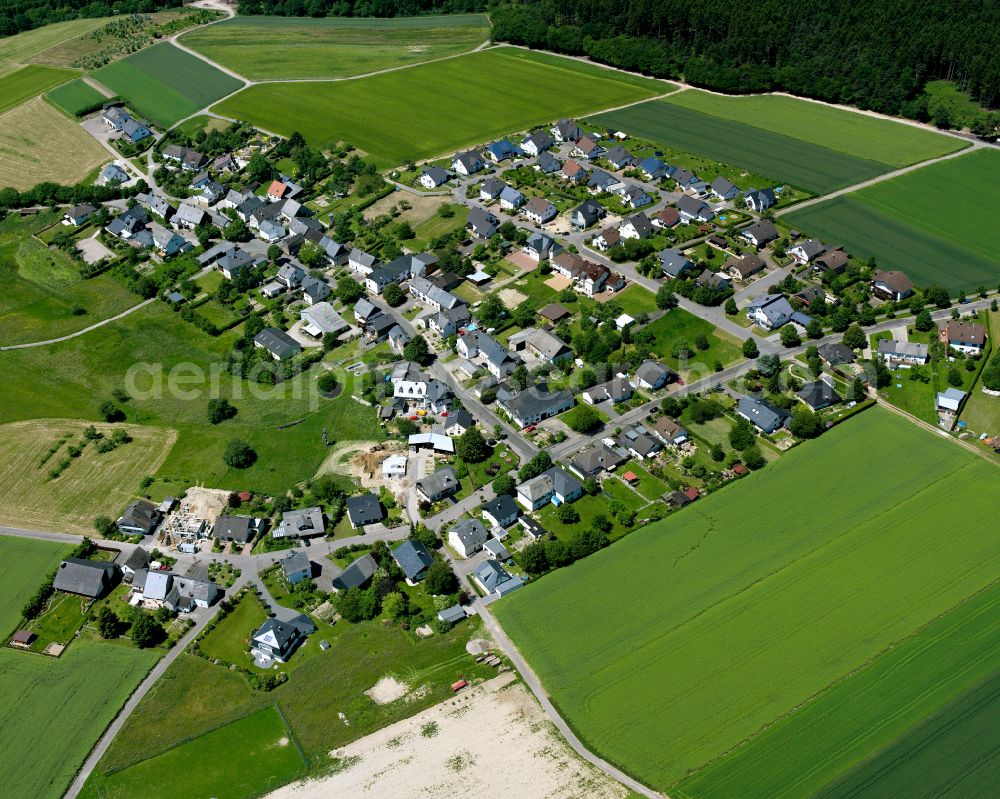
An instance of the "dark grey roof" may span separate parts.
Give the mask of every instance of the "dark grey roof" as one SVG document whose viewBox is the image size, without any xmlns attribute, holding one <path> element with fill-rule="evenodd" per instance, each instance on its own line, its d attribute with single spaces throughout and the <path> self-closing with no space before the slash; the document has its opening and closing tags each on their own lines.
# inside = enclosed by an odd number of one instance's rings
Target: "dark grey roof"
<svg viewBox="0 0 1000 799">
<path fill-rule="evenodd" d="M 482 505 L 481 510 L 487 513 L 497 519 L 505 518 L 518 513 L 518 508 L 512 497 L 506 494 L 501 494 L 490 500 Z"/>
<path fill-rule="evenodd" d="M 290 575 L 304 570 L 311 573 L 311 563 L 307 554 L 301 550 L 293 550 L 285 557 L 278 561 L 286 578 Z"/>
<path fill-rule="evenodd" d="M 301 351 L 301 346 L 285 332 L 277 328 L 265 328 L 254 337 L 254 342 L 260 345 L 279 358 L 285 358 L 296 354 Z"/>
<path fill-rule="evenodd" d="M 744 397 L 739 400 L 738 409 L 740 415 L 752 422 L 763 431 L 770 433 L 782 426 L 788 417 L 788 413 L 782 409 L 776 407 L 765 401 Z"/>
<path fill-rule="evenodd" d="M 776 228 L 772 222 L 768 220 L 759 220 L 741 232 L 741 236 L 748 239 L 752 238 L 759 243 L 766 243 L 775 239 L 779 236 Z"/>
<path fill-rule="evenodd" d="M 433 562 L 433 557 L 424 544 L 408 539 L 392 551 L 393 558 L 408 579 L 413 580 L 419 577 Z"/>
<path fill-rule="evenodd" d="M 132 570 L 133 572 L 146 567 L 150 562 L 151 558 L 149 552 L 141 547 L 135 547 L 126 559 L 122 562 L 122 567 Z"/>
<path fill-rule="evenodd" d="M 381 520 L 383 516 L 378 497 L 371 493 L 349 497 L 346 504 L 349 519 L 354 526 L 361 526 L 375 523 Z"/>
<path fill-rule="evenodd" d="M 378 564 L 371 555 L 366 553 L 352 563 L 337 577 L 333 579 L 332 583 L 335 588 L 342 590 L 362 586 L 370 580 L 378 568 Z"/>
<path fill-rule="evenodd" d="M 832 365 L 848 363 L 853 363 L 855 359 L 855 353 L 848 347 L 840 343 L 819 344 L 818 350 L 820 357 Z"/>
<path fill-rule="evenodd" d="M 693 267 L 693 263 L 676 248 L 669 248 L 659 253 L 662 269 L 665 274 L 672 278 L 677 277 Z"/>
<path fill-rule="evenodd" d="M 822 409 L 841 402 L 842 398 L 830 384 L 823 380 L 817 380 L 813 382 L 805 384 L 801 390 L 796 395 L 807 405 L 815 410 Z"/>
<path fill-rule="evenodd" d="M 446 466 L 437 470 L 433 473 L 417 481 L 416 486 L 422 493 L 429 497 L 433 498 L 442 496 L 449 492 L 457 491 L 458 481 L 454 469 L 450 467 Z"/>
<path fill-rule="evenodd" d="M 60 563 L 53 582 L 53 587 L 58 590 L 90 597 L 98 597 L 108 588 L 116 572 L 115 564 L 104 561 L 94 561 L 77 558 L 68 558 Z"/>
<path fill-rule="evenodd" d="M 220 515 L 217 519 L 214 526 L 214 536 L 243 543 L 247 543 L 253 537 L 254 529 L 251 524 L 251 519 L 247 517 L 228 515 Z"/>
<path fill-rule="evenodd" d="M 156 526 L 160 518 L 158 508 L 152 503 L 141 498 L 129 504 L 117 522 L 119 526 L 139 529 L 146 533 L 151 532 Z"/>
</svg>

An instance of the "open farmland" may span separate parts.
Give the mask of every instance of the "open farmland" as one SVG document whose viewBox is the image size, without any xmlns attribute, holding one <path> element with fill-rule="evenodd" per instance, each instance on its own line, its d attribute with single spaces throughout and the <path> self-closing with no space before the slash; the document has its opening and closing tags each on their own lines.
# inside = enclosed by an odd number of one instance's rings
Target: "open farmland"
<svg viewBox="0 0 1000 799">
<path fill-rule="evenodd" d="M 817 441 L 797 448 L 773 465 L 705 500 L 515 594 L 496 606 L 498 615 L 576 731 L 593 749 L 652 785 L 665 789 L 756 735 L 775 720 L 797 709 L 934 618 L 996 580 L 1000 573 L 991 527 L 992 508 L 980 501 L 996 482 L 996 468 L 880 409 L 872 409 Z M 608 586 L 619 587 L 630 609 L 610 600 Z M 946 548 L 940 544 L 943 526 L 950 530 Z M 866 463 L 867 478 L 852 466 Z"/>
<path fill-rule="evenodd" d="M 355 80 L 326 83 L 276 83 L 253 86 L 216 105 L 213 110 L 225 116 L 243 119 L 270 131 L 286 135 L 298 130 L 314 146 L 324 147 L 346 140 L 374 157 L 382 166 L 395 166 L 409 159 L 427 158 L 563 116 L 573 116 L 654 96 L 672 89 L 671 84 L 623 74 L 564 58 L 508 48 L 497 48 L 407 69 Z M 491 97 L 470 114 L 470 97 Z M 559 91 L 540 91 L 539 87 L 557 84 Z M 499 92 L 496 78 L 503 75 L 503 90 Z"/>
<path fill-rule="evenodd" d="M 130 425 L 125 428 L 134 441 L 106 453 L 98 453 L 91 443 L 56 479 L 50 479 L 49 472 L 57 463 L 67 457 L 66 445 L 79 443 L 87 423 L 68 420 L 39 420 L 0 425 L 0 524 L 36 529 L 87 534 L 93 531 L 93 517 L 102 514 L 114 518 L 133 496 L 142 477 L 156 471 L 165 459 L 176 438 L 176 433 L 165 429 Z M 68 433 L 73 437 L 43 464 L 42 460 L 51 446 Z M 119 425 L 102 425 L 97 428 L 107 436 Z"/>
<path fill-rule="evenodd" d="M 85 35 L 100 27 L 107 24 L 108 20 L 104 18 L 87 18 L 55 23 L 0 39 L 0 75 L 14 70 L 21 65 L 36 62 L 69 65 L 47 59 L 46 54 L 48 50 Z"/>
<path fill-rule="evenodd" d="M 137 113 L 146 117 L 159 127 L 166 127 L 240 88 L 240 81 L 186 52 L 168 43 L 162 43 L 142 50 L 93 72 L 96 79 L 125 99 Z"/>
<path fill-rule="evenodd" d="M 0 78 L 0 113 L 16 106 L 31 98 L 35 97 L 53 87 L 68 81 L 79 73 L 73 70 L 34 65 L 29 65 Z"/>
<path fill-rule="evenodd" d="M 981 150 L 923 168 L 882 183 L 787 214 L 785 220 L 812 235 L 843 245 L 853 256 L 865 258 L 874 256 L 880 268 L 903 270 L 918 287 L 936 283 L 954 292 L 994 286 L 1000 277 L 1000 226 L 995 224 L 994 211 L 1000 201 L 1000 152 Z M 948 197 L 948 213 L 941 213 L 940 197 Z"/>
<path fill-rule="evenodd" d="M 693 110 L 668 102 L 669 98 L 640 104 L 589 118 L 590 122 L 684 150 L 709 158 L 736 165 L 813 193 L 822 194 L 877 176 L 891 170 L 891 166 L 877 161 L 852 155 L 775 132 Z"/>
<path fill-rule="evenodd" d="M 909 124 L 793 97 L 776 95 L 728 96 L 695 90 L 687 90 L 671 96 L 668 102 L 694 111 L 807 142 L 852 156 L 896 167 L 900 167 L 930 159 L 969 146 L 963 140 Z"/>
<path fill-rule="evenodd" d="M 0 187 L 10 186 L 22 190 L 30 188 L 40 182 L 50 181 L 65 184 L 72 184 L 81 180 L 103 163 L 110 160 L 108 152 L 92 137 L 39 96 L 0 114 Z"/>
<path fill-rule="evenodd" d="M 5 776 L 5 791 L 12 796 L 54 799 L 60 797 L 98 737 L 157 659 L 155 654 L 130 647 L 120 647 L 80 639 L 58 659 L 22 653 L 6 647 L 0 649 L 0 694 L 6 698 L 0 710 L 0 727 L 8 732 L 0 749 L 0 766 Z M 66 546 L 0 536 L 0 561 L 4 579 L 0 581 L 0 618 L 5 636 L 16 623 L 21 606 L 65 554 Z"/>
<path fill-rule="evenodd" d="M 85 111 L 105 102 L 108 98 L 81 78 L 77 78 L 61 85 L 49 91 L 46 95 L 49 101 L 72 116 L 77 116 Z"/>
<path fill-rule="evenodd" d="M 822 790 L 855 766 L 882 757 L 881 752 L 898 748 L 928 717 L 995 673 L 1000 651 L 1000 585 L 995 584 L 941 616 L 792 715 L 782 719 L 744 746 L 685 780 L 671 792 L 672 796 L 700 799 L 761 795 L 776 799 L 828 794 Z M 942 777 L 949 773 L 938 764 L 932 771 Z M 909 792 L 885 791 L 882 795 L 916 795 Z"/>
<path fill-rule="evenodd" d="M 185 34 L 181 40 L 184 45 L 203 54 L 214 61 L 251 79 L 310 78 L 337 78 L 408 65 L 469 51 L 489 39 L 489 24 L 485 15 L 441 15 L 408 18 L 404 17 L 383 19 L 334 17 L 327 18 L 246 16 L 233 18 Z"/>
</svg>

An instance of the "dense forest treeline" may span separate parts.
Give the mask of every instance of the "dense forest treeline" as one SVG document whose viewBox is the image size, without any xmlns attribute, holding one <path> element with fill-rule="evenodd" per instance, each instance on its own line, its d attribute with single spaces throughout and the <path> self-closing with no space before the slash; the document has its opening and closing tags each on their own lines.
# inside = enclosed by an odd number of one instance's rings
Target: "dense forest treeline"
<svg viewBox="0 0 1000 799">
<path fill-rule="evenodd" d="M 690 83 L 730 94 L 777 90 L 925 120 L 933 115 L 922 89 L 927 81 L 939 78 L 952 80 L 988 109 L 1000 107 L 1000 0 L 887 0 L 877 3 L 861 3 L 856 0 L 589 0 L 518 0 L 492 8 L 493 38 L 574 55 L 586 55 L 603 63 L 664 78 L 684 77 Z M 983 114 L 978 126 L 985 128 L 996 124 L 996 114 Z M 951 120 L 935 119 L 945 127 Z"/>
<path fill-rule="evenodd" d="M 239 0 L 238 13 L 248 15 L 308 16 L 318 17 L 329 16 L 350 17 L 405 17 L 433 13 L 437 14 L 481 12 L 488 8 L 488 0 Z"/>
<path fill-rule="evenodd" d="M 179 0 L 55 0 L 0 0 L 0 36 L 8 36 L 53 23 L 80 18 L 93 18 L 123 14 L 148 13 L 180 5 Z"/>
</svg>

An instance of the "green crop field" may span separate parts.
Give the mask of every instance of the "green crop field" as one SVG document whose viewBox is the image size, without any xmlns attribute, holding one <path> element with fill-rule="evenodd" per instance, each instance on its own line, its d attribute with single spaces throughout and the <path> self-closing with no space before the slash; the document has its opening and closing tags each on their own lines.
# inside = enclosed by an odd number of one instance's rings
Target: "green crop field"
<svg viewBox="0 0 1000 799">
<path fill-rule="evenodd" d="M 214 61 L 251 79 L 312 78 L 337 78 L 408 65 L 469 51 L 489 39 L 489 22 L 485 15 L 474 14 L 391 18 L 385 19 L 333 17 L 325 18 L 293 17 L 236 17 L 186 33 L 181 40 L 184 45 L 203 54 Z"/>
<path fill-rule="evenodd" d="M 890 165 L 852 155 L 779 133 L 685 108 L 665 100 L 656 100 L 588 118 L 595 125 L 622 130 L 636 136 L 679 148 L 705 157 L 740 166 L 753 172 L 768 176 L 774 181 L 787 183 L 810 192 L 821 194 L 871 178 L 891 170 Z M 753 188 L 742 184 L 742 189 Z"/>
<path fill-rule="evenodd" d="M 896 167 L 906 166 L 967 147 L 968 143 L 960 139 L 906 123 L 870 116 L 866 114 L 787 96 L 726 96 L 694 90 L 687 90 L 671 96 L 667 102 L 698 112 L 778 134 L 857 157 Z"/>
<path fill-rule="evenodd" d="M 996 584 L 941 616 L 792 715 L 781 720 L 746 744 L 689 778 L 670 792 L 672 796 L 689 799 L 710 799 L 754 795 L 778 799 L 819 795 L 825 786 L 836 783 L 842 775 L 908 738 L 912 729 L 995 672 L 1000 645 L 1000 585 Z M 914 795 L 908 792 L 885 791 L 882 795 Z M 936 766 L 934 773 L 946 773 Z"/>
<path fill-rule="evenodd" d="M 798 447 L 767 468 L 585 560 L 550 575 L 499 603 L 495 612 L 541 678 L 556 704 L 589 746 L 649 784 L 665 789 L 759 733 L 763 727 L 788 714 L 1000 576 L 990 525 L 991 507 L 981 499 L 997 481 L 995 467 L 881 409 L 872 409 L 810 444 Z M 942 546 L 941 529 L 948 528 L 947 546 Z"/>
<path fill-rule="evenodd" d="M 38 65 L 29 65 L 0 78 L 0 113 L 18 105 L 54 87 L 64 83 L 80 73 L 76 70 L 72 70 Z"/>
<path fill-rule="evenodd" d="M 0 650 L 0 694 L 6 698 L 0 709 L 0 727 L 7 731 L 17 730 L 17 734 L 6 734 L 0 750 L 0 767 L 5 775 L 5 791 L 8 795 L 59 799 L 97 739 L 157 659 L 156 653 L 79 639 L 58 659 L 24 653 L 5 647 Z M 6 637 L 20 617 L 19 608 L 66 553 L 66 546 L 0 536 L 0 624 Z"/>
<path fill-rule="evenodd" d="M 994 286 L 1000 277 L 1000 227 L 994 223 L 992 210 L 1000 200 L 1000 152 L 981 150 L 923 168 L 841 197 L 787 214 L 782 219 L 811 234 L 842 245 L 857 258 L 875 257 L 879 267 L 904 271 L 918 287 L 936 283 L 954 292 Z M 939 200 L 947 196 L 947 212 L 943 211 Z"/>
<path fill-rule="evenodd" d="M 670 90 L 671 84 L 623 74 L 557 56 L 508 48 L 498 48 L 367 78 L 327 83 L 278 83 L 253 86 L 213 107 L 221 115 L 242 119 L 284 136 L 299 130 L 312 145 L 327 146 L 340 141 L 349 141 L 385 166 L 395 166 L 407 160 L 434 156 L 568 115 L 573 116 L 654 96 Z M 498 75 L 503 77 L 502 87 L 497 84 Z"/>
<path fill-rule="evenodd" d="M 220 799 L 241 799 L 266 793 L 297 778 L 305 771 L 306 765 L 276 707 L 271 706 L 106 777 L 92 777 L 83 795 L 87 799 L 126 799 L 135 796 L 138 786 L 142 786 L 141 793 L 151 799 L 172 799 L 176 797 L 216 797 Z"/>
<path fill-rule="evenodd" d="M 76 116 L 98 104 L 102 103 L 108 99 L 81 78 L 77 78 L 61 85 L 48 92 L 46 96 L 56 106 L 72 116 Z"/>
<path fill-rule="evenodd" d="M 1000 671 L 956 700 L 936 716 L 928 720 L 870 762 L 860 767 L 841 782 L 816 794 L 819 799 L 878 799 L 890 796 L 904 796 L 910 799 L 989 799 L 995 796 L 1000 782 L 1000 726 Z"/>
<path fill-rule="evenodd" d="M 142 50 L 93 72 L 95 78 L 122 97 L 139 114 L 146 117 L 160 127 L 168 126 L 231 93 L 240 88 L 240 81 L 170 44 L 163 43 Z"/>
<path fill-rule="evenodd" d="M 36 61 L 48 62 L 45 57 L 46 51 L 87 34 L 106 24 L 108 20 L 104 18 L 89 18 L 56 23 L 0 39 L 0 75 L 9 72 L 21 65 Z"/>
</svg>

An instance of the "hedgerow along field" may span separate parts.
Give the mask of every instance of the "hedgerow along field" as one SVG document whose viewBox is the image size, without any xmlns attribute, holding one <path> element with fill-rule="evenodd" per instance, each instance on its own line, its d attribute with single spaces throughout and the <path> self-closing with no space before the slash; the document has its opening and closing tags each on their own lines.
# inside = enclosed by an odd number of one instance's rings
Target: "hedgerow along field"
<svg viewBox="0 0 1000 799">
<path fill-rule="evenodd" d="M 938 283 L 953 293 L 995 286 L 1000 276 L 1000 227 L 995 222 L 994 210 L 1000 202 L 1000 153 L 984 149 L 946 160 L 840 197 L 786 214 L 783 219 L 807 233 L 844 245 L 851 254 L 862 259 L 874 256 L 879 268 L 903 270 L 918 287 Z M 942 208 L 942 198 L 947 198 L 946 206 Z"/>
<path fill-rule="evenodd" d="M 0 112 L 6 111 L 42 93 L 79 75 L 79 71 L 66 69 L 35 65 L 29 65 L 0 78 Z"/>
<path fill-rule="evenodd" d="M 669 790 L 693 770 L 703 768 L 870 661 L 926 623 L 1000 577 L 986 496 L 997 482 L 995 467 L 881 409 L 872 409 L 830 432 L 818 442 L 798 447 L 767 468 L 581 562 L 546 577 L 497 605 L 497 616 L 545 684 L 556 705 L 588 746 L 650 785 Z M 949 529 L 947 546 L 942 546 L 941 529 Z"/>
<path fill-rule="evenodd" d="M 105 102 L 108 98 L 90 85 L 81 78 L 77 78 L 61 85 L 48 92 L 46 96 L 49 101 L 70 115 L 75 117 L 87 110 Z"/>
<path fill-rule="evenodd" d="M 1000 585 L 995 584 L 939 617 L 793 714 L 783 718 L 744 745 L 679 784 L 670 795 L 687 799 L 722 799 L 726 797 L 758 795 L 778 799 L 822 795 L 854 770 L 884 759 L 885 751 L 904 752 L 913 741 L 912 731 L 921 728 L 933 716 L 995 675 L 1000 649 Z M 924 773 L 944 780 L 961 771 L 960 760 L 955 759 L 950 767 L 940 762 Z M 881 795 L 913 796 L 911 792 L 886 790 Z"/>
<path fill-rule="evenodd" d="M 186 33 L 181 39 L 182 44 L 250 79 L 317 78 L 337 78 L 423 62 L 472 50 L 489 39 L 490 28 L 487 16 L 475 14 L 391 18 L 385 19 L 333 17 L 326 18 L 239 16 Z"/>
<path fill-rule="evenodd" d="M 95 71 L 93 75 L 99 82 L 121 96 L 135 112 L 161 127 L 167 127 L 240 88 L 241 82 L 198 58 L 168 43 L 162 43 L 139 51 Z"/>
<path fill-rule="evenodd" d="M 668 102 L 694 111 L 807 142 L 855 157 L 869 160 L 895 167 L 906 166 L 965 148 L 969 144 L 958 138 L 913 125 L 793 97 L 776 95 L 726 96 L 695 90 L 685 90 L 669 97 Z"/>
<path fill-rule="evenodd" d="M 0 188 L 9 186 L 22 190 L 28 189 L 40 182 L 50 181 L 62 184 L 74 184 L 84 179 L 100 165 L 110 160 L 110 155 L 98 142 L 78 125 L 50 105 L 42 97 L 36 97 L 0 114 Z"/>
<path fill-rule="evenodd" d="M 741 166 L 749 171 L 768 176 L 775 183 L 786 183 L 814 194 L 823 194 L 882 174 L 892 169 L 889 165 L 844 153 L 785 135 L 678 106 L 664 99 L 632 106 L 589 118 L 591 123 L 678 148 L 708 158 Z M 760 188 L 741 184 L 740 189 Z"/>
<path fill-rule="evenodd" d="M 158 658 L 156 654 L 131 647 L 121 647 L 84 639 L 77 641 L 58 659 L 20 652 L 7 647 L 0 648 L 0 695 L 6 697 L 0 708 L 0 727 L 8 732 L 0 749 L 0 768 L 4 772 L 5 790 L 8 795 L 59 799 L 97 739 Z M 0 625 L 4 636 L 11 634 L 19 618 L 22 605 L 60 561 L 68 549 L 64 545 L 0 536 Z"/>
<path fill-rule="evenodd" d="M 371 77 L 327 83 L 275 83 L 252 86 L 211 109 L 224 116 L 246 120 L 264 129 L 287 136 L 297 130 L 314 146 L 325 147 L 340 141 L 352 143 L 384 166 L 396 166 L 408 160 L 435 156 L 564 116 L 575 116 L 669 92 L 672 84 L 624 74 L 558 56 L 501 47 Z"/>
</svg>

